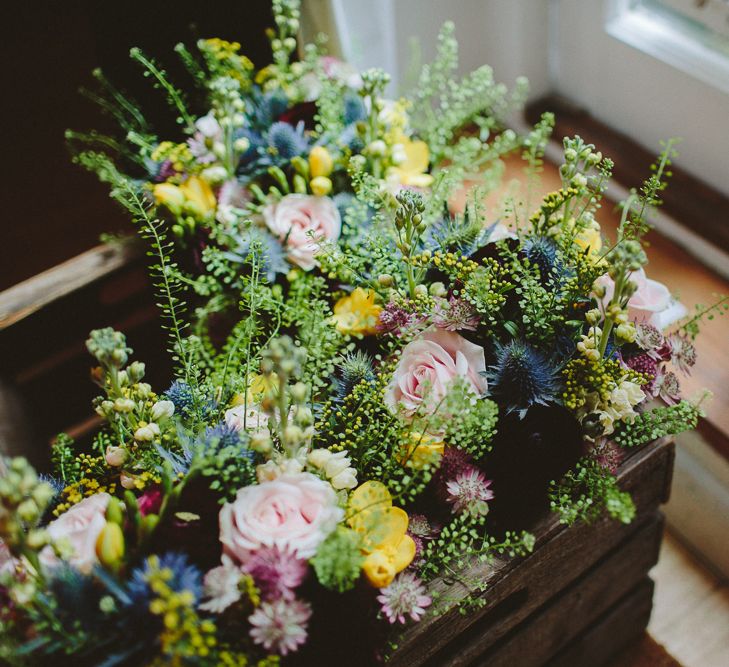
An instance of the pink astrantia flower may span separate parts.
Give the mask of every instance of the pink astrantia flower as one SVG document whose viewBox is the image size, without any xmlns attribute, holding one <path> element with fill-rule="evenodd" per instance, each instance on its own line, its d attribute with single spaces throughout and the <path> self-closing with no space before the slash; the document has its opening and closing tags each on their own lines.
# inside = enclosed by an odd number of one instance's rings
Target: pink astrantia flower
<svg viewBox="0 0 729 667">
<path fill-rule="evenodd" d="M 296 474 L 284 474 L 275 479 L 239 489 L 235 501 L 224 505 L 220 513 L 220 539 L 226 553 L 239 562 L 245 564 L 253 552 L 263 547 L 276 547 L 282 551 L 287 550 L 302 559 L 307 559 L 314 555 L 318 546 L 344 517 L 344 512 L 338 505 L 336 493 L 329 483 L 310 473 L 303 472 Z"/>
<path fill-rule="evenodd" d="M 400 409 L 404 415 L 411 416 L 422 406 L 429 415 L 435 412 L 447 393 L 452 382 L 457 378 L 463 379 L 477 397 L 483 395 L 487 388 L 486 380 L 480 373 L 486 370 L 484 349 L 468 341 L 456 333 L 435 329 L 430 329 L 417 339 L 408 344 L 402 351 L 401 357 L 385 395 L 385 404 L 394 412 Z"/>
<path fill-rule="evenodd" d="M 244 565 L 243 570 L 252 576 L 263 597 L 267 599 L 283 598 L 289 600 L 294 599 L 294 589 L 301 584 L 307 574 L 307 565 L 305 561 L 285 550 L 274 548 L 264 547 L 252 553 Z"/>
<path fill-rule="evenodd" d="M 437 328 L 452 331 L 464 330 L 475 331 L 478 325 L 479 319 L 473 307 L 467 301 L 451 295 L 449 299 L 440 298 L 436 302 L 433 317 L 433 322 Z"/>
<path fill-rule="evenodd" d="M 382 589 L 377 599 L 381 603 L 383 612 L 391 624 L 398 622 L 405 625 L 408 616 L 415 622 L 419 621 L 432 601 L 421 581 L 411 572 L 406 571 L 399 574 L 390 585 Z"/>
<path fill-rule="evenodd" d="M 273 601 L 264 601 L 248 619 L 251 626 L 250 635 L 254 642 L 267 650 L 284 656 L 297 650 L 307 640 L 307 627 L 311 612 L 311 607 L 306 603 L 300 600 L 285 600 L 281 598 Z"/>
<path fill-rule="evenodd" d="M 71 565 L 83 572 L 90 572 L 93 566 L 97 562 L 96 549 L 97 539 L 106 522 L 105 513 L 111 497 L 108 493 L 97 493 L 84 499 L 66 511 L 48 525 L 47 532 L 53 542 L 64 542 L 71 547 L 72 553 L 68 560 Z M 41 553 L 41 559 L 44 565 L 48 567 L 56 566 L 61 563 L 50 547 L 46 547 Z"/>
<path fill-rule="evenodd" d="M 289 194 L 276 203 L 268 204 L 263 211 L 264 221 L 269 229 L 283 244 L 287 252 L 289 261 L 305 270 L 310 270 L 318 265 L 315 257 L 321 241 L 337 241 L 341 231 L 341 219 L 337 208 L 331 198 L 299 194 Z"/>
<path fill-rule="evenodd" d="M 686 314 L 686 308 L 678 302 L 673 300 L 667 287 L 659 282 L 648 278 L 642 268 L 630 274 L 630 280 L 637 285 L 637 289 L 628 302 L 628 310 L 630 319 L 639 322 L 646 322 L 661 330 L 680 319 Z M 604 304 L 608 304 L 614 293 L 614 281 L 606 274 L 598 279 L 597 283 L 605 288 Z"/>
<path fill-rule="evenodd" d="M 491 483 L 477 467 L 471 466 L 446 483 L 447 501 L 452 504 L 454 513 L 467 513 L 473 516 L 485 516 L 488 512 L 488 506 L 487 501 L 491 500 L 494 496 L 493 492 L 488 488 Z"/>
</svg>

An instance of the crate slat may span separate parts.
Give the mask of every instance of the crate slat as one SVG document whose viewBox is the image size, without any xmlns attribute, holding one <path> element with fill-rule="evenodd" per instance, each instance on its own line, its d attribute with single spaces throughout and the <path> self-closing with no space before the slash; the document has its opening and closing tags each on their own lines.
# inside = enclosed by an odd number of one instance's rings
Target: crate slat
<svg viewBox="0 0 729 667">
<path fill-rule="evenodd" d="M 632 493 L 637 507 L 637 521 L 627 526 L 606 518 L 589 525 L 580 523 L 568 528 L 560 524 L 554 516 L 547 516 L 534 527 L 537 542 L 534 552 L 526 558 L 499 561 L 490 565 L 478 564 L 468 569 L 467 579 L 483 578 L 488 585 L 483 595 L 486 601 L 483 608 L 462 616 L 456 608 L 440 616 L 428 617 L 407 631 L 398 642 L 398 650 L 393 654 L 391 664 L 412 666 L 424 664 L 451 643 L 458 645 L 463 635 L 489 613 L 496 617 L 489 632 L 489 641 L 494 643 L 599 561 L 602 557 L 636 531 L 645 519 L 653 515 L 660 504 L 667 499 L 672 471 L 674 450 L 672 441 L 663 440 L 654 442 L 639 450 L 622 465 L 619 474 L 621 486 Z M 465 596 L 467 592 L 460 584 L 441 581 L 433 582 L 433 588 L 446 593 L 452 598 Z"/>
</svg>

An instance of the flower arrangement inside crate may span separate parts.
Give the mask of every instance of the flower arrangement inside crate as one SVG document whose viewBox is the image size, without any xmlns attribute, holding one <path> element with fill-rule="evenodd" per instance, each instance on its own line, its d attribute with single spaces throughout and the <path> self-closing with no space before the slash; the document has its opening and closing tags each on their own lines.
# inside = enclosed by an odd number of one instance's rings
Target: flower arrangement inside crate
<svg viewBox="0 0 729 667">
<path fill-rule="evenodd" d="M 615 244 L 604 243 L 595 216 L 613 164 L 578 138 L 565 140 L 563 186 L 532 209 L 529 198 L 506 197 L 495 225 L 481 201 L 498 182 L 501 154 L 521 150 L 532 182 L 552 126 L 549 114 L 524 138 L 499 127 L 506 94 L 485 68 L 454 84 L 456 45 L 447 27 L 436 62 L 423 70 L 414 106 L 382 99 L 386 76 L 372 70 L 361 75 L 307 47 L 303 61 L 290 63 L 299 16 L 296 2 L 276 1 L 273 64 L 257 72 L 232 43 L 200 41 L 201 60 L 178 48 L 211 109 L 195 119 L 160 67 L 132 51 L 175 106 L 188 139 L 179 143 L 155 139 L 135 106 L 107 84 L 128 134 L 126 147 L 108 136 L 69 134 L 97 146 L 77 153 L 78 162 L 97 170 L 138 224 L 153 257 L 152 269 L 178 375 L 166 391 L 152 389 L 121 332 L 94 330 L 86 344 L 98 364 L 91 375 L 102 391 L 93 407 L 106 422 L 87 451 L 61 435 L 53 447 L 53 472 L 39 478 L 22 458 L 3 462 L 0 490 L 1 584 L 0 657 L 19 665 L 71 659 L 78 664 L 275 664 L 280 660 L 326 660 L 327 648 L 344 635 L 365 662 L 385 656 L 401 625 L 447 610 L 453 601 L 431 594 L 427 582 L 447 572 L 455 578 L 466 559 L 531 551 L 531 519 L 551 507 L 567 523 L 608 514 L 629 523 L 635 510 L 613 475 L 625 449 L 695 426 L 700 406 L 680 398 L 676 372 L 689 372 L 696 358 L 692 342 L 701 318 L 725 308 L 725 300 L 688 318 L 666 288 L 644 276 L 646 218 L 664 186 L 673 151 L 669 143 L 643 187 L 625 202 Z M 451 211 L 450 199 L 479 169 L 486 172 L 461 212 Z M 482 582 L 463 581 L 479 605 Z M 99 145 L 118 150 L 120 162 L 98 150 Z M 147 171 L 125 175 L 130 162 Z M 666 405 L 650 408 L 652 396 Z"/>
</svg>

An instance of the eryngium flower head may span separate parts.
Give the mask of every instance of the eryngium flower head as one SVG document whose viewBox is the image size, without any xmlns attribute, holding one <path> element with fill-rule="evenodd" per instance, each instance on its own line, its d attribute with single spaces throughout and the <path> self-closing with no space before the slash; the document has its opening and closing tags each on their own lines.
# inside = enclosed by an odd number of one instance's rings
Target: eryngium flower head
<svg viewBox="0 0 729 667">
<path fill-rule="evenodd" d="M 408 616 L 415 622 L 419 621 L 432 601 L 431 597 L 426 594 L 426 590 L 421 581 L 412 572 L 406 571 L 399 574 L 390 585 L 382 589 L 377 599 L 381 603 L 383 612 L 391 624 L 398 622 L 405 625 Z"/>
<path fill-rule="evenodd" d="M 559 270 L 559 264 L 556 244 L 552 239 L 542 236 L 528 238 L 525 242 L 523 247 L 523 251 L 529 261 L 538 267 L 542 281 L 545 281 Z"/>
<path fill-rule="evenodd" d="M 497 350 L 496 364 L 492 366 L 484 373 L 487 378 L 491 396 L 498 403 L 505 408 L 507 413 L 516 412 L 523 418 L 530 407 L 537 404 L 546 405 L 555 401 L 559 390 L 559 373 L 556 365 L 547 355 L 526 343 L 519 340 L 514 340 Z"/>
</svg>

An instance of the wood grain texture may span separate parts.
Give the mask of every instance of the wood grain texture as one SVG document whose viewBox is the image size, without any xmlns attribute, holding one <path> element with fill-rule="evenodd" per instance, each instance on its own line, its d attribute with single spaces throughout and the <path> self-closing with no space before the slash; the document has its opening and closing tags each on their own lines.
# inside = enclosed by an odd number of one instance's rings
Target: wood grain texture
<svg viewBox="0 0 729 667">
<path fill-rule="evenodd" d="M 537 542 L 534 552 L 526 558 L 497 560 L 490 564 L 476 564 L 465 570 L 467 579 L 484 579 L 488 587 L 483 595 L 485 603 L 483 608 L 462 616 L 456 608 L 442 615 L 427 617 L 402 636 L 392 660 L 393 665 L 421 665 L 443 652 L 456 651 L 449 644 L 460 646 L 463 637 L 475 624 L 488 625 L 488 641 L 494 643 L 523 621 L 538 608 L 560 592 L 634 532 L 643 520 L 653 515 L 658 505 L 666 500 L 670 486 L 674 449 L 670 441 L 657 441 L 635 452 L 621 467 L 619 474 L 621 486 L 632 493 L 638 510 L 637 523 L 627 526 L 605 518 L 592 524 L 577 524 L 569 528 L 561 525 L 553 515 L 545 516 L 533 529 Z M 465 597 L 467 592 L 460 583 L 436 579 L 431 588 L 453 599 Z"/>
<path fill-rule="evenodd" d="M 651 613 L 654 585 L 652 580 L 646 577 L 643 581 L 611 608 L 582 635 L 574 640 L 570 645 L 547 663 L 544 667 L 601 667 L 609 662 L 614 655 L 632 641 L 638 640 L 643 633 Z"/>
<path fill-rule="evenodd" d="M 540 667 L 595 623 L 603 612 L 616 604 L 646 577 L 647 573 L 657 560 L 664 523 L 659 514 L 655 514 L 597 564 L 549 601 L 547 605 L 537 611 L 494 646 L 488 628 L 473 628 L 478 631 L 473 641 L 459 645 L 455 654 L 447 658 L 437 658 L 432 664 L 454 667 L 466 667 L 470 665 L 487 665 L 491 667 Z M 633 638 L 616 637 L 611 649 L 616 652 Z M 543 577 L 551 577 L 550 569 L 545 567 Z"/>
<path fill-rule="evenodd" d="M 50 269 L 28 279 L 0 293 L 0 330 L 7 328 L 58 299 L 69 295 L 107 276 L 128 265 L 141 256 L 140 246 L 132 243 L 126 243 L 119 245 L 99 245 Z"/>
</svg>

